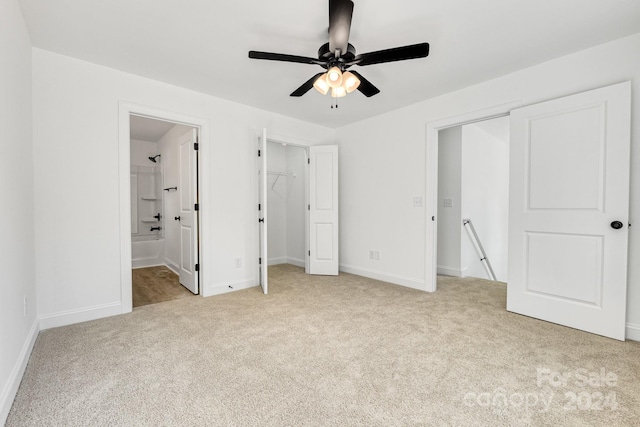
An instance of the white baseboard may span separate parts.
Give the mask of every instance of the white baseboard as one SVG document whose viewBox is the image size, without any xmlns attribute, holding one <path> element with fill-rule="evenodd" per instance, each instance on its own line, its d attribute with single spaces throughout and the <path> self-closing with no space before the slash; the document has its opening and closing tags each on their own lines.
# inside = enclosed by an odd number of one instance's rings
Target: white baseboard
<svg viewBox="0 0 640 427">
<path fill-rule="evenodd" d="M 640 324 L 636 324 L 628 323 L 626 325 L 626 340 L 640 341 Z"/>
<path fill-rule="evenodd" d="M 450 276 L 457 277 L 463 277 L 463 273 L 460 269 L 456 269 L 451 267 L 441 265 L 437 265 L 437 274 L 440 275 Z"/>
<path fill-rule="evenodd" d="M 253 279 L 248 279 L 250 280 L 245 280 L 220 284 L 216 284 L 204 287 L 204 291 L 203 296 L 206 297 L 217 295 L 258 286 L 258 283 Z"/>
<path fill-rule="evenodd" d="M 285 257 L 276 257 L 274 258 L 269 258 L 268 261 L 268 266 L 275 265 L 277 265 L 287 263 L 287 258 Z"/>
<path fill-rule="evenodd" d="M 179 268 L 178 264 L 166 258 L 164 260 L 164 266 L 165 266 L 171 270 L 176 274 L 179 275 Z"/>
<path fill-rule="evenodd" d="M 287 257 L 286 259 L 286 263 L 300 267 L 305 267 L 305 261 L 297 258 Z"/>
<path fill-rule="evenodd" d="M 423 279 L 411 278 L 411 277 L 396 275 L 368 269 L 341 264 L 340 267 L 340 271 L 374 279 L 419 290 L 425 290 L 425 283 Z"/>
<path fill-rule="evenodd" d="M 78 309 L 65 311 L 46 315 L 40 317 L 40 330 L 69 325 L 111 316 L 122 314 L 121 301 L 89 307 Z"/>
<path fill-rule="evenodd" d="M 163 261 L 161 257 L 153 257 L 155 258 L 150 258 L 132 259 L 132 269 L 144 268 L 151 267 L 159 266 L 163 265 Z"/>
<path fill-rule="evenodd" d="M 35 318 L 18 357 L 12 369 L 0 396 L 0 425 L 4 425 L 7 418 L 21 382 L 29 359 L 34 345 L 39 332 L 39 320 Z"/>
</svg>

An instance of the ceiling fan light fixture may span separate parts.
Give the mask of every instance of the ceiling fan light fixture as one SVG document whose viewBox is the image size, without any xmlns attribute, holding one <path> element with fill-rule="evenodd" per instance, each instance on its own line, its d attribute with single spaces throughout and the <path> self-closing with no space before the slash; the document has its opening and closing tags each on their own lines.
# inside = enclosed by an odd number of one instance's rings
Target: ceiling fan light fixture
<svg viewBox="0 0 640 427">
<path fill-rule="evenodd" d="M 350 93 L 357 89 L 359 86 L 361 82 L 357 77 L 357 76 L 352 73 L 348 71 L 346 71 L 342 76 L 343 82 L 343 86 L 346 91 L 346 93 Z"/>
<path fill-rule="evenodd" d="M 342 73 L 339 68 L 334 66 L 328 70 L 326 80 L 328 86 L 334 89 L 339 87 L 342 85 L 343 79 Z"/>
<path fill-rule="evenodd" d="M 340 87 L 332 88 L 331 92 L 331 96 L 334 98 L 340 98 L 346 96 L 347 92 L 345 88 L 342 86 L 338 86 Z"/>
<path fill-rule="evenodd" d="M 314 82 L 313 86 L 317 91 L 323 95 L 327 94 L 330 88 L 327 82 L 327 73 L 325 73 L 318 77 Z"/>
</svg>

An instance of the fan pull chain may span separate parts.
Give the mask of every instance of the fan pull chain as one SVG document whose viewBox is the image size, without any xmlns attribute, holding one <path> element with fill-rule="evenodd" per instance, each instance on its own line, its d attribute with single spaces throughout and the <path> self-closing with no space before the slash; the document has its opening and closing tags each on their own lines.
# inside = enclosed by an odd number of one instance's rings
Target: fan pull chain
<svg viewBox="0 0 640 427">
<path fill-rule="evenodd" d="M 335 107 L 337 110 L 338 106 L 337 97 L 338 96 L 334 97 L 332 95 L 331 100 L 331 109 L 335 108 L 334 107 L 334 100 L 335 102 Z"/>
</svg>

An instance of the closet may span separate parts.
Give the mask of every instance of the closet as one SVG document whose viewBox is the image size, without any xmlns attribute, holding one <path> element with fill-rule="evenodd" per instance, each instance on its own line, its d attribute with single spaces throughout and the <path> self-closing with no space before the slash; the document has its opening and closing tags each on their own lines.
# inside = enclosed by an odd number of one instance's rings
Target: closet
<svg viewBox="0 0 640 427">
<path fill-rule="evenodd" d="M 267 224 L 268 240 L 268 265 L 274 265 L 287 263 L 301 267 L 305 267 L 305 253 L 307 245 L 306 218 L 307 198 L 306 167 L 308 155 L 306 147 L 267 141 L 268 156 L 267 161 L 267 212 L 269 220 Z"/>
</svg>

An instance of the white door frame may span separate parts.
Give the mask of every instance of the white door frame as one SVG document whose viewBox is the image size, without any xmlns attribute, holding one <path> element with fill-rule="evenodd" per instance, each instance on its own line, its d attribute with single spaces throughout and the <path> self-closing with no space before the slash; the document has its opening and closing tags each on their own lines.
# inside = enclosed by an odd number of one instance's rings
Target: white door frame
<svg viewBox="0 0 640 427">
<path fill-rule="evenodd" d="M 276 135 L 272 137 L 267 128 L 267 143 L 271 142 L 272 143 L 288 145 L 304 149 L 306 154 L 307 162 L 305 165 L 305 204 L 309 205 L 309 165 L 308 161 L 309 157 L 309 147 L 312 145 L 306 145 L 301 141 L 284 136 Z M 305 273 L 309 274 L 309 211 L 308 208 L 305 212 Z M 268 268 L 268 260 L 266 260 L 265 268 Z"/>
<path fill-rule="evenodd" d="M 201 159 L 208 158 L 210 146 L 210 125 L 208 120 L 199 117 L 191 116 L 162 109 L 128 102 L 120 101 L 119 106 L 118 126 L 119 176 L 119 196 L 120 252 L 121 314 L 132 312 L 131 241 L 131 231 L 130 166 L 130 116 L 133 115 L 172 122 L 198 128 L 199 140 L 198 171 L 198 194 L 199 212 L 198 219 L 199 263 L 207 259 L 210 251 L 209 244 L 203 241 L 202 236 L 210 235 L 210 222 L 200 213 L 209 211 L 209 163 Z M 204 294 L 204 276 L 201 268 L 199 273 L 200 295 Z"/>
<path fill-rule="evenodd" d="M 425 184 L 426 198 L 425 257 L 425 291 L 432 292 L 437 291 L 437 218 L 438 196 L 438 147 L 439 131 L 444 129 L 505 116 L 509 114 L 511 110 L 523 106 L 523 100 L 519 100 L 490 107 L 480 110 L 473 111 L 426 123 L 426 163 Z"/>
</svg>

